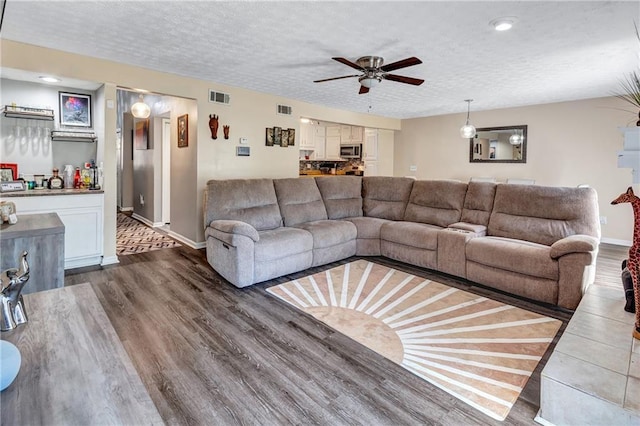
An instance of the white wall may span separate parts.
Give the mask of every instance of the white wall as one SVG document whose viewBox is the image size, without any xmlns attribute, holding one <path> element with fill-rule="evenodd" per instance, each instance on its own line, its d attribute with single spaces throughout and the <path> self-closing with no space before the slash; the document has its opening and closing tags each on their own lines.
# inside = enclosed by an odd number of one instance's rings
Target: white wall
<svg viewBox="0 0 640 426">
<path fill-rule="evenodd" d="M 72 88 L 55 86 L 15 80 L 1 79 L 0 84 L 2 89 L 0 93 L 0 105 L 10 105 L 14 103 L 19 106 L 42 107 L 54 110 L 55 117 L 54 121 L 32 120 L 2 117 L 0 129 L 1 146 L 0 151 L 0 161 L 4 163 L 18 163 L 18 173 L 24 173 L 27 179 L 29 175 L 38 174 L 44 174 L 50 176 L 54 167 L 58 167 L 61 173 L 65 164 L 70 164 L 76 167 L 82 167 L 84 163 L 96 158 L 96 143 L 92 143 L 57 141 L 51 142 L 50 138 L 45 137 L 46 133 L 59 126 L 58 91 L 87 94 L 92 95 L 93 124 L 96 124 L 95 92 Z"/>
<path fill-rule="evenodd" d="M 527 164 L 469 163 L 469 140 L 459 137 L 459 129 L 465 120 L 466 114 L 457 114 L 402 120 L 402 132 L 396 132 L 395 149 L 395 175 L 400 176 L 408 174 L 410 165 L 417 165 L 418 169 L 415 175 L 421 179 L 451 178 L 465 181 L 474 176 L 492 176 L 503 182 L 508 178 L 534 178 L 537 184 L 553 186 L 574 186 L 585 183 L 595 188 L 599 195 L 600 216 L 607 216 L 607 224 L 602 226 L 603 240 L 629 244 L 632 238 L 633 211 L 629 205 L 612 206 L 609 202 L 631 185 L 631 170 L 617 168 L 617 151 L 622 149 L 622 135 L 617 128 L 627 126 L 634 119 L 633 114 L 625 111 L 630 109 L 618 99 L 612 97 L 487 111 L 471 112 L 471 122 L 477 127 L 491 127 L 528 124 Z M 638 185 L 633 188 L 640 192 Z"/>
</svg>

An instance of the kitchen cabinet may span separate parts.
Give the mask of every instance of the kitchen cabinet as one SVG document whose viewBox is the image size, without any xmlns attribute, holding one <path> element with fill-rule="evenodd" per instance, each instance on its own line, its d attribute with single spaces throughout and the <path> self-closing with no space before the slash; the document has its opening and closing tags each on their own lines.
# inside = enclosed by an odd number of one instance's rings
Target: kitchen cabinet
<svg viewBox="0 0 640 426">
<path fill-rule="evenodd" d="M 98 264 L 102 263 L 103 247 L 103 222 L 104 196 L 103 192 L 86 194 L 73 193 L 66 195 L 35 195 L 33 190 L 23 196 L 4 197 L 1 199 L 13 202 L 16 206 L 17 214 L 57 213 L 65 228 L 64 241 L 64 268 L 68 269 Z"/>
<path fill-rule="evenodd" d="M 377 176 L 378 174 L 378 162 L 376 161 L 365 161 L 364 164 L 364 176 Z"/>
<path fill-rule="evenodd" d="M 326 127 L 326 136 L 329 137 L 336 137 L 340 138 L 341 136 L 341 127 L 339 126 L 328 126 L 330 127 Z"/>
<path fill-rule="evenodd" d="M 325 127 L 317 126 L 313 126 L 313 135 L 314 145 L 315 149 L 312 157 L 313 160 L 324 160 L 326 151 L 325 150 Z"/>
<path fill-rule="evenodd" d="M 325 153 L 325 160 L 341 160 L 340 153 L 340 146 L 341 144 L 339 136 L 326 136 Z"/>
<path fill-rule="evenodd" d="M 357 126 L 341 125 L 340 130 L 341 143 L 346 144 L 361 143 L 363 140 L 363 128 Z"/>
<path fill-rule="evenodd" d="M 362 160 L 365 161 L 378 160 L 378 129 L 365 129 L 364 134 L 364 139 Z"/>
<path fill-rule="evenodd" d="M 308 123 L 300 123 L 300 139 L 299 146 L 300 150 L 312 150 L 315 148 L 314 139 L 314 127 Z"/>
</svg>

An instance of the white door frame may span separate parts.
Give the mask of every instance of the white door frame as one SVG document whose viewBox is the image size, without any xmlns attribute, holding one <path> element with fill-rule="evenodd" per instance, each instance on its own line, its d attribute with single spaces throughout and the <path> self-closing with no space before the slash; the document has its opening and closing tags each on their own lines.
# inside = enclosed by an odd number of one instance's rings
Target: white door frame
<svg viewBox="0 0 640 426">
<path fill-rule="evenodd" d="M 171 176 L 170 172 L 171 168 L 170 166 L 171 158 L 171 140 L 170 142 L 171 128 L 170 118 L 163 118 L 162 121 L 162 187 L 162 208 L 161 219 L 164 224 L 170 223 L 170 186 Z"/>
</svg>

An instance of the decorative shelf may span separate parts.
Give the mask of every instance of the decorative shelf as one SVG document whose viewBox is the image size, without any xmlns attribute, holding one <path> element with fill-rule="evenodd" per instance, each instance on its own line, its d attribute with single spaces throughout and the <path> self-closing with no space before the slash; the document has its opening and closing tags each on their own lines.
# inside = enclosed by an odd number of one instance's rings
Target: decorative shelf
<svg viewBox="0 0 640 426">
<path fill-rule="evenodd" d="M 81 142 L 92 143 L 97 141 L 97 135 L 93 132 L 82 131 L 60 130 L 51 130 L 51 141 L 60 141 Z"/>
<path fill-rule="evenodd" d="M 39 120 L 54 121 L 54 109 L 36 108 L 29 107 L 10 105 L 5 105 L 2 111 L 5 117 L 14 118 L 32 119 Z"/>
</svg>

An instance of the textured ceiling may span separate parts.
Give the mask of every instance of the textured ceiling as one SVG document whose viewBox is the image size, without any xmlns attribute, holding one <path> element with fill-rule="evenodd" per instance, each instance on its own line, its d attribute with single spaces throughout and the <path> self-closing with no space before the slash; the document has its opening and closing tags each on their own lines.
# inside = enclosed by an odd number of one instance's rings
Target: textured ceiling
<svg viewBox="0 0 640 426">
<path fill-rule="evenodd" d="M 464 99 L 473 98 L 472 111 L 607 96 L 618 89 L 621 76 L 638 68 L 640 46 L 634 31 L 634 19 L 640 22 L 640 2 L 574 2 L 480 2 L 316 2 L 118 1 L 28 1 L 8 0 L 1 34 L 4 38 L 206 80 L 249 89 L 336 108 L 399 118 L 427 116 L 466 111 Z M 353 61 L 363 55 L 380 55 L 389 63 L 411 56 L 419 56 L 423 64 L 393 72 L 426 80 L 422 86 L 417 87 L 385 80 L 366 95 L 357 95 L 359 85 L 356 78 L 313 84 L 316 79 L 355 74 L 351 68 L 331 60 L 331 56 L 343 56 Z M 516 16 L 519 20 L 511 31 L 498 33 L 489 24 L 490 20 L 503 16 Z"/>
</svg>

